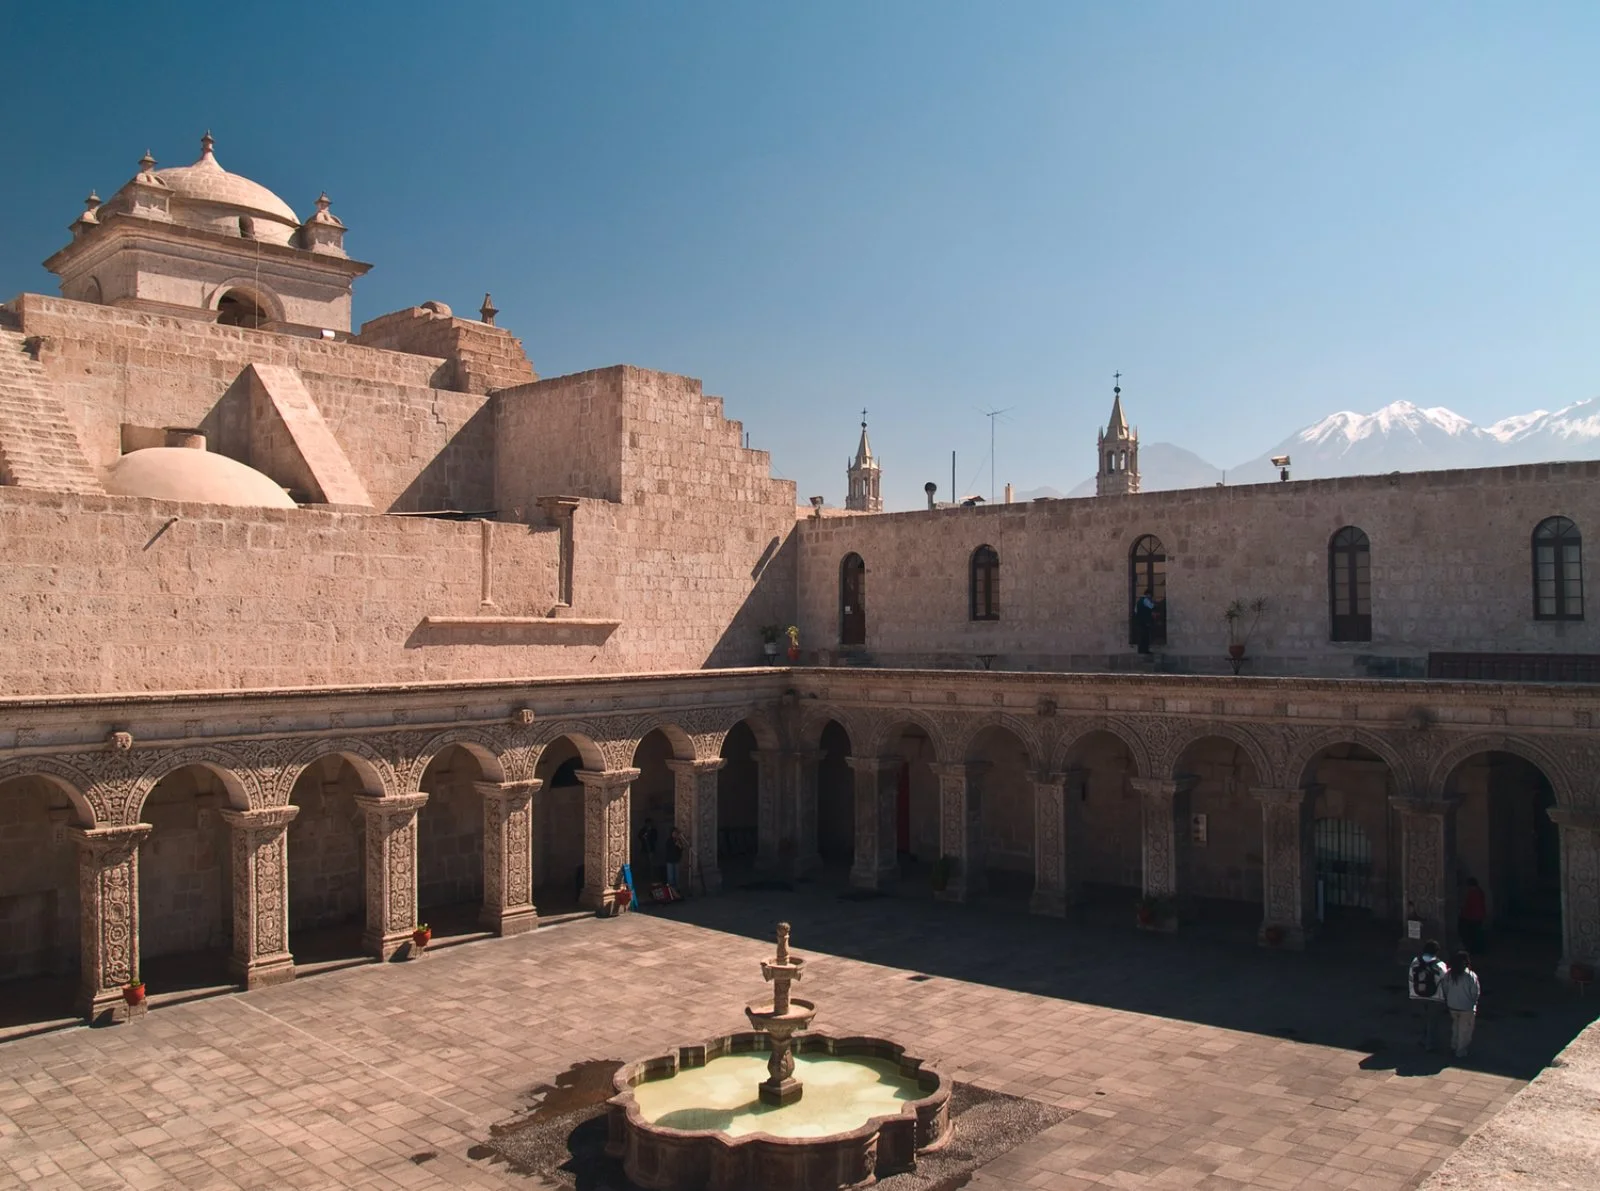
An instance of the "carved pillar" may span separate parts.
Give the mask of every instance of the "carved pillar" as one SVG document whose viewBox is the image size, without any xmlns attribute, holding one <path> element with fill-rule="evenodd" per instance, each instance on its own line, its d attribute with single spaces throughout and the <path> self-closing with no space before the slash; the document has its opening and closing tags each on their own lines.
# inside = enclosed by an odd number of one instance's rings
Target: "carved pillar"
<svg viewBox="0 0 1600 1191">
<path fill-rule="evenodd" d="M 1193 779 L 1171 780 L 1130 778 L 1130 786 L 1140 795 L 1142 811 L 1142 892 L 1145 897 L 1167 902 L 1167 912 L 1148 924 L 1149 929 L 1176 930 L 1175 900 L 1181 893 L 1182 850 L 1185 845 L 1187 823 L 1180 825 L 1179 820 L 1186 817 L 1187 794 L 1194 784 Z"/>
<path fill-rule="evenodd" d="M 248 989 L 283 983 L 294 979 L 295 969 L 288 936 L 288 866 L 287 827 L 301 809 L 293 805 L 250 810 L 221 809 L 219 813 L 229 827 L 231 840 L 234 927 L 230 974 Z"/>
<path fill-rule="evenodd" d="M 1453 947 L 1456 922 L 1455 802 L 1447 799 L 1396 799 L 1391 800 L 1401 819 L 1401 885 L 1403 918 L 1421 917 L 1423 938 L 1436 938 L 1445 949 Z"/>
<path fill-rule="evenodd" d="M 416 791 L 392 797 L 357 796 L 355 800 L 365 816 L 366 920 L 362 946 L 381 960 L 391 960 L 410 940 L 411 933 L 418 924 L 417 903 L 417 813 L 428 799 L 427 792 Z"/>
<path fill-rule="evenodd" d="M 784 778 L 788 765 L 787 754 L 780 750 L 758 749 L 753 751 L 758 772 L 757 823 L 757 867 L 770 871 L 779 867 Z"/>
<path fill-rule="evenodd" d="M 524 933 L 537 927 L 537 912 L 533 901 L 532 848 L 533 797 L 543 784 L 539 778 L 505 783 L 485 782 L 473 783 L 483 802 L 483 844 L 484 892 L 479 924 L 501 936 Z"/>
<path fill-rule="evenodd" d="M 92 1025 L 116 1024 L 144 1014 L 145 1004 L 129 1009 L 121 989 L 135 977 L 139 966 L 138 847 L 153 829 L 148 823 L 131 826 L 88 829 L 68 828 L 78 851 L 80 914 L 80 979 L 77 1008 Z"/>
<path fill-rule="evenodd" d="M 819 765 L 825 754 L 818 749 L 800 749 L 789 752 L 792 775 L 793 836 L 796 846 L 794 863 L 796 876 L 804 876 L 821 868 L 822 862 L 817 848 L 818 826 L 818 781 Z"/>
<path fill-rule="evenodd" d="M 1563 952 L 1557 974 L 1561 979 L 1567 979 L 1573 963 L 1583 963 L 1593 970 L 1600 970 L 1600 812 L 1552 808 L 1546 812 L 1559 829 L 1562 895 Z"/>
<path fill-rule="evenodd" d="M 1034 804 L 1034 889 L 1030 903 L 1031 913 L 1064 917 L 1069 901 L 1074 899 L 1068 887 L 1066 804 L 1067 792 L 1067 774 L 1057 772 L 1036 774 L 1033 780 Z"/>
<path fill-rule="evenodd" d="M 930 766 L 939 782 L 939 831 L 941 860 L 948 857 L 953 866 L 942 892 L 936 894 L 943 900 L 963 902 L 981 892 L 984 886 L 983 851 L 981 832 L 981 780 L 989 765 L 983 761 Z"/>
<path fill-rule="evenodd" d="M 848 757 L 846 762 L 855 774 L 855 857 L 850 876 L 851 884 L 863 889 L 880 889 L 892 883 L 899 874 L 895 849 L 895 803 L 893 790 L 885 791 L 883 785 L 886 780 L 892 781 L 897 772 L 898 758 Z"/>
<path fill-rule="evenodd" d="M 576 775 L 584 787 L 585 841 L 584 887 L 580 901 L 584 907 L 598 911 L 613 903 L 621 881 L 621 870 L 629 856 L 631 782 L 639 777 L 640 771 L 636 768 L 600 771 L 579 770 Z"/>
<path fill-rule="evenodd" d="M 717 861 L 718 839 L 718 773 L 726 764 L 725 759 L 718 757 L 701 760 L 667 760 L 666 765 L 675 774 L 674 823 L 687 845 L 681 864 L 680 887 L 692 890 L 696 875 L 702 880 L 706 894 L 721 891 L 722 881 Z"/>
<path fill-rule="evenodd" d="M 1315 788 L 1278 788 L 1254 787 L 1250 793 L 1261 803 L 1263 818 L 1263 922 L 1257 937 L 1261 944 L 1303 948 L 1315 928 L 1315 865 L 1312 853 L 1312 809 L 1315 799 Z M 1275 932 L 1280 936 L 1277 943 L 1272 943 L 1268 932 Z"/>
</svg>

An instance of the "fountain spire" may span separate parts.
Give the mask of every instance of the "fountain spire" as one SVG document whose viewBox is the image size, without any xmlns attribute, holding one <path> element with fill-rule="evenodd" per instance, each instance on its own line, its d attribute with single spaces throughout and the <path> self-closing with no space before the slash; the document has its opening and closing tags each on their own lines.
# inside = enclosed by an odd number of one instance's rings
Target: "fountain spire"
<svg viewBox="0 0 1600 1191">
<path fill-rule="evenodd" d="M 797 1102 L 803 1094 L 803 1085 L 794 1075 L 793 1034 L 808 1028 L 815 1015 L 815 1006 L 810 1002 L 791 997 L 791 984 L 801 978 L 805 961 L 789 952 L 790 923 L 781 922 L 777 925 L 775 958 L 761 964 L 764 978 L 773 984 L 772 1004 L 764 1006 L 747 1006 L 746 1014 L 753 1027 L 769 1034 L 771 1049 L 767 1079 L 758 1086 L 759 1098 L 765 1105 L 781 1106 Z"/>
</svg>

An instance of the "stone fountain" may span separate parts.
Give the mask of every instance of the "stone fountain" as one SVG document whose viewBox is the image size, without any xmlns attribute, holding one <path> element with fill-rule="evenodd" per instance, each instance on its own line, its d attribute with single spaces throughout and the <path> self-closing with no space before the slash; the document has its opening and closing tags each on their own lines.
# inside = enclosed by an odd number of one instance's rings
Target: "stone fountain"
<svg viewBox="0 0 1600 1191">
<path fill-rule="evenodd" d="M 795 1066 L 792 1038 L 795 1033 L 808 1029 L 816 1013 L 814 1003 L 790 996 L 790 985 L 802 977 L 805 960 L 791 955 L 789 950 L 790 924 L 782 921 L 777 928 L 777 946 L 774 961 L 762 961 L 763 978 L 774 985 L 771 1005 L 746 1007 L 745 1014 L 754 1028 L 767 1034 L 771 1040 L 771 1055 L 767 1066 L 769 1078 L 758 1086 L 760 1102 L 773 1106 L 783 1106 L 799 1101 L 804 1087 L 794 1075 Z"/>
<path fill-rule="evenodd" d="M 613 1079 L 617 1093 L 608 1103 L 608 1152 L 619 1159 L 633 1184 L 658 1191 L 747 1191 L 755 1187 L 823 1191 L 868 1184 L 880 1176 L 915 1167 L 918 1155 L 943 1146 L 949 1138 L 950 1080 L 891 1040 L 865 1036 L 836 1036 L 808 1029 L 817 1011 L 813 1003 L 790 996 L 791 985 L 804 973 L 805 961 L 789 952 L 790 924 L 779 923 L 775 958 L 761 963 L 764 978 L 772 984 L 771 1004 L 747 1006 L 745 1013 L 754 1031 L 732 1033 L 623 1066 Z M 802 1072 L 811 1088 L 803 1100 Z"/>
</svg>

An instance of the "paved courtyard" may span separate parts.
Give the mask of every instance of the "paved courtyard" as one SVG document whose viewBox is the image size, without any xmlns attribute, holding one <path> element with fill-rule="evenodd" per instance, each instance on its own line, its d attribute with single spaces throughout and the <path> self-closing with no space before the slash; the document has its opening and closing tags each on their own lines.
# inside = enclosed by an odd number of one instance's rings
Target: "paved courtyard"
<svg viewBox="0 0 1600 1191">
<path fill-rule="evenodd" d="M 852 900 L 821 887 L 737 893 L 614 921 L 579 920 L 516 938 L 437 948 L 420 961 L 326 972 L 277 988 L 158 1007 L 132 1028 L 59 1030 L 0 1042 L 0 1187 L 539 1187 L 545 1184 L 502 1163 L 488 1144 L 495 1128 L 526 1113 L 582 1063 L 632 1058 L 744 1024 L 740 1008 L 763 990 L 757 960 L 770 953 L 773 922 L 792 920 L 796 950 L 812 958 L 802 991 L 819 1004 L 819 1027 L 889 1033 L 935 1060 L 959 1081 L 1060 1106 L 1072 1115 L 980 1169 L 972 1189 L 1412 1187 L 1500 1108 L 1595 1012 L 1547 979 L 1498 978 L 1492 954 L 1482 965 L 1488 996 L 1477 1051 L 1465 1067 L 1429 1060 L 1416 1048 L 1392 947 L 1333 942 L 1307 954 L 1269 953 L 1213 937 L 1151 937 L 1116 926 L 1072 924 L 905 898 Z"/>
</svg>

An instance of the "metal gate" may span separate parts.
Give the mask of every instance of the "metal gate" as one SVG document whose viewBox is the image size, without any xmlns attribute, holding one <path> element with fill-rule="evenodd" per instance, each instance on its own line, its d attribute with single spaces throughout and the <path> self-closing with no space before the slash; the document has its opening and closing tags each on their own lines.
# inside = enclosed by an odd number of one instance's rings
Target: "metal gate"
<svg viewBox="0 0 1600 1191">
<path fill-rule="evenodd" d="M 1373 910 L 1374 906 L 1372 883 L 1372 847 L 1370 839 L 1359 824 L 1347 820 L 1323 818 L 1315 821 L 1315 869 L 1325 905 Z"/>
</svg>

